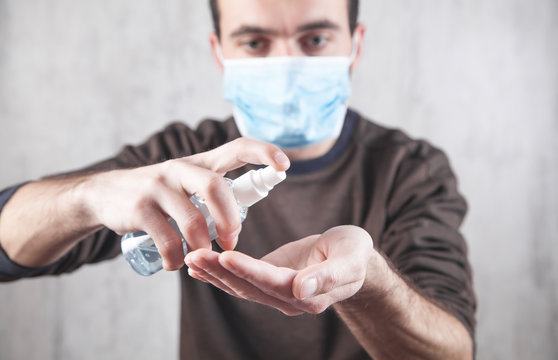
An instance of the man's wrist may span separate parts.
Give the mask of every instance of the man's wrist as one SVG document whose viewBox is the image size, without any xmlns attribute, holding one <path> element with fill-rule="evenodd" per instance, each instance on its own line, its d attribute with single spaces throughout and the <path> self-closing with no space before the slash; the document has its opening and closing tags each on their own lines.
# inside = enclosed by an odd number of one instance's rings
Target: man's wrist
<svg viewBox="0 0 558 360">
<path fill-rule="evenodd" d="M 95 210 L 95 204 L 100 200 L 100 194 L 95 190 L 96 176 L 100 174 L 95 174 L 91 175 L 85 175 L 68 179 L 64 182 L 60 184 L 60 188 L 62 199 L 70 206 L 65 210 L 71 212 L 68 216 L 68 221 L 73 221 L 80 224 L 81 231 L 90 232 L 101 228 L 104 225 L 100 222 Z"/>
<path fill-rule="evenodd" d="M 353 297 L 349 298 L 345 301 L 348 305 L 353 302 L 359 302 L 360 298 L 365 298 L 368 303 L 373 302 L 381 302 L 395 290 L 398 285 L 397 276 L 388 263 L 388 260 L 380 253 L 374 249 L 373 253 L 367 264 L 366 277 L 361 288 Z"/>
</svg>

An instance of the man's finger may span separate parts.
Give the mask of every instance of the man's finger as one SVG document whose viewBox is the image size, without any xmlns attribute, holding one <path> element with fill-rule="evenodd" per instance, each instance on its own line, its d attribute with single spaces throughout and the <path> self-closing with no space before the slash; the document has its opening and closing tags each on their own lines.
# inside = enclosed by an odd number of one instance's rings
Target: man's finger
<svg viewBox="0 0 558 360">
<path fill-rule="evenodd" d="M 321 235 L 311 235 L 296 241 L 288 243 L 282 246 L 261 258 L 261 260 L 278 267 L 285 267 L 300 271 L 305 265 L 308 254 L 312 250 L 312 245 Z"/>
<path fill-rule="evenodd" d="M 222 282 L 217 278 L 213 276 L 195 263 L 201 264 L 199 257 L 194 261 L 191 259 L 197 255 L 192 256 L 191 257 L 189 253 L 184 260 L 189 269 L 188 270 L 189 275 L 194 278 L 213 285 L 226 292 L 231 296 L 240 297 L 233 290 Z M 197 254 L 202 254 L 206 261 L 217 263 L 218 254 L 212 251 L 208 250 L 199 250 Z"/>
<path fill-rule="evenodd" d="M 340 259 L 328 259 L 318 264 L 312 265 L 300 271 L 293 280 L 292 287 L 292 292 L 296 298 L 303 300 L 322 294 L 330 292 L 337 288 L 357 282 L 364 281 L 366 268 L 357 263 Z"/>
<path fill-rule="evenodd" d="M 185 262 L 197 272 L 196 276 L 200 276 L 211 283 L 215 286 L 237 297 L 247 300 L 260 303 L 277 309 L 287 315 L 292 316 L 301 314 L 301 311 L 291 304 L 268 294 L 263 290 L 244 279 L 229 271 L 220 264 L 220 261 L 216 261 L 215 256 L 221 257 L 217 253 L 209 254 L 209 250 L 201 249 L 188 255 Z"/>
<path fill-rule="evenodd" d="M 219 257 L 219 262 L 223 267 L 237 276 L 245 280 L 269 295 L 289 302 L 292 298 L 292 294 L 291 289 L 292 283 L 297 271 L 283 267 L 277 267 L 264 261 L 258 260 L 236 251 L 225 251 Z"/>
<path fill-rule="evenodd" d="M 193 155 L 187 158 L 187 161 L 195 165 L 206 168 L 223 175 L 229 171 L 236 169 L 248 163 L 258 165 L 268 165 L 272 166 L 279 171 L 284 171 L 289 168 L 290 162 L 287 156 L 276 146 L 268 143 L 246 138 L 238 138 L 215 149 L 206 152 Z"/>
<path fill-rule="evenodd" d="M 190 249 L 207 248 L 211 248 L 206 221 L 204 217 L 189 200 L 186 194 L 181 191 L 177 191 L 168 187 L 161 187 L 156 194 L 156 200 L 163 211 L 174 220 L 178 229 L 182 234 Z"/>
<path fill-rule="evenodd" d="M 143 223 L 144 231 L 148 233 L 155 243 L 158 251 L 164 261 L 162 262 L 164 270 L 179 270 L 183 265 L 183 254 L 182 243 L 179 236 L 163 214 L 157 211 L 152 211 Z"/>
<path fill-rule="evenodd" d="M 211 217 L 215 223 L 216 229 L 220 239 L 220 245 L 226 249 L 233 249 L 236 243 L 241 224 L 240 216 L 237 203 L 226 179 L 222 176 L 212 171 L 192 164 L 187 162 L 176 162 L 169 165 L 169 171 L 173 171 L 176 175 L 177 179 L 175 186 L 185 193 L 186 197 L 194 194 L 205 203 Z M 177 220 L 179 226 L 185 226 Z"/>
</svg>

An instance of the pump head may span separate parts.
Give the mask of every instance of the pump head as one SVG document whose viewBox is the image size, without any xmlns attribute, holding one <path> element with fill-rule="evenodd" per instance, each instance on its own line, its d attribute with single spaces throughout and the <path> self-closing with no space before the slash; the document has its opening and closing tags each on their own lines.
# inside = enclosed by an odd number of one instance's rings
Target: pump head
<svg viewBox="0 0 558 360">
<path fill-rule="evenodd" d="M 269 166 L 264 168 L 256 170 L 252 170 L 233 180 L 232 190 L 238 202 L 244 207 L 248 207 L 266 197 L 271 189 L 286 178 L 286 173 L 283 171 L 276 171 L 273 167 Z"/>
</svg>

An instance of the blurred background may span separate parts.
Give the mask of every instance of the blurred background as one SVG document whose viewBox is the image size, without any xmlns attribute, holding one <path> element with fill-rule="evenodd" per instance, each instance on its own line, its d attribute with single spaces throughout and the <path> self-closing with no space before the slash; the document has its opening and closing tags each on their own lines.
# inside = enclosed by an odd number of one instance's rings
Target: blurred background
<svg viewBox="0 0 558 360">
<path fill-rule="evenodd" d="M 400 128 L 413 136 L 428 140 L 447 151 L 471 209 L 462 229 L 469 243 L 479 304 L 477 338 L 479 359 L 558 359 L 558 7 L 557 0 L 475 0 L 469 1 L 363 0 L 359 19 L 368 26 L 363 59 L 354 76 L 352 107 L 383 125 Z M 115 154 L 124 144 L 136 144 L 174 119 L 195 126 L 203 117 L 226 117 L 231 107 L 221 99 L 221 76 L 213 62 L 207 40 L 211 27 L 207 1 L 161 0 L 0 0 L 0 188 L 55 172 L 73 169 Z M 0 284 L 0 359 L 173 359 L 178 354 L 178 274 L 160 273 L 148 279 L 136 275 L 121 257 L 113 261 L 85 267 L 70 275 Z"/>
</svg>

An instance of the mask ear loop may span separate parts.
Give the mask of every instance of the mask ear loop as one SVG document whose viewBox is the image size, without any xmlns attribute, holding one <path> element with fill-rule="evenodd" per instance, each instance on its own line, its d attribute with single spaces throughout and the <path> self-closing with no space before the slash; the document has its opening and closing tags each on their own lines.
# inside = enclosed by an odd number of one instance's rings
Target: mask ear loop
<svg viewBox="0 0 558 360">
<path fill-rule="evenodd" d="M 222 50 L 220 44 L 216 44 L 215 51 L 217 56 L 223 67 L 224 65 L 224 61 L 225 61 L 222 54 Z"/>
<path fill-rule="evenodd" d="M 349 63 L 352 65 L 356 57 L 358 49 L 358 46 L 357 35 L 353 35 L 352 38 L 352 49 L 351 53 L 349 57 Z"/>
</svg>

